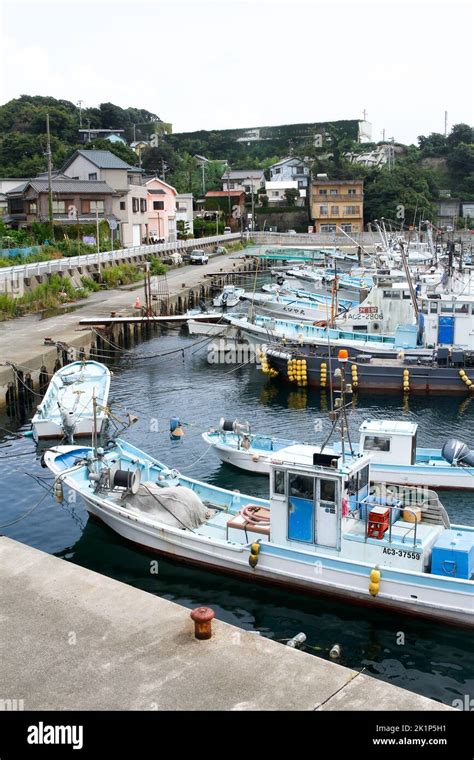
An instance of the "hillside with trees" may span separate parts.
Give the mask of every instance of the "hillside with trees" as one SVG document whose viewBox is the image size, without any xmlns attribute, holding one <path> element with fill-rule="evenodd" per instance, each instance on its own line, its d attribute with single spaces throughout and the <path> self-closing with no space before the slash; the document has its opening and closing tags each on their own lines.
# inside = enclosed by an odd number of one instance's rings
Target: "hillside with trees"
<svg viewBox="0 0 474 760">
<path fill-rule="evenodd" d="M 80 109 L 72 102 L 48 97 L 23 95 L 0 106 L 0 177 L 30 177 L 46 169 L 46 113 L 50 118 L 51 144 L 54 169 L 59 169 L 70 154 L 84 144 L 80 143 L 78 131 L 81 121 L 84 128 L 123 129 L 128 144 L 135 139 L 147 141 L 154 133 L 155 145 L 144 148 L 140 158 L 127 144 L 100 139 L 87 143 L 88 148 L 108 149 L 134 166 L 140 162 L 145 171 L 162 177 L 180 192 L 192 192 L 195 197 L 201 197 L 206 190 L 220 189 L 226 160 L 233 169 L 267 169 L 275 162 L 288 155 L 297 155 L 308 160 L 312 175 L 327 173 L 330 178 L 365 179 L 365 222 L 382 217 L 400 221 L 399 208 L 403 206 L 406 225 L 420 218 L 435 219 L 435 203 L 442 191 L 450 191 L 452 197 L 474 200 L 474 140 L 472 127 L 466 124 L 455 125 L 448 136 L 436 133 L 418 136 L 417 145 L 395 145 L 395 161 L 393 166 L 374 169 L 348 162 L 347 153 L 367 152 L 377 145 L 356 143 L 357 121 L 347 121 L 260 128 L 260 140 L 241 139 L 249 130 L 205 131 L 172 135 L 166 123 L 157 115 L 145 109 L 132 107 L 124 109 L 111 103 L 102 103 L 97 107 Z M 201 168 L 195 154 L 203 155 L 212 160 Z M 323 138 L 319 145 L 314 139 L 315 128 L 320 128 Z"/>
</svg>

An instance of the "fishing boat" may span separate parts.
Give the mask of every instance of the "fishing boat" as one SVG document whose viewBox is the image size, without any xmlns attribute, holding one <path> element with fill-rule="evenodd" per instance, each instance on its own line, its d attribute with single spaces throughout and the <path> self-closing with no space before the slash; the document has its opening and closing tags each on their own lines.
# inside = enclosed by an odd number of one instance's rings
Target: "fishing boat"
<svg viewBox="0 0 474 760">
<path fill-rule="evenodd" d="M 94 361 L 75 361 L 57 371 L 53 376 L 44 397 L 38 406 L 32 421 L 33 438 L 37 442 L 44 439 L 63 438 L 70 440 L 83 436 L 91 437 L 95 429 L 99 435 L 107 420 L 107 404 L 110 386 L 111 373 L 104 364 Z M 94 420 L 94 407 L 96 405 L 97 413 Z"/>
<path fill-rule="evenodd" d="M 270 465 L 270 500 L 266 500 L 209 485 L 187 478 L 121 439 L 103 449 L 80 446 L 59 446 L 45 453 L 44 461 L 55 477 L 55 493 L 60 500 L 64 485 L 83 497 L 87 510 L 124 538 L 137 545 L 187 563 L 201 565 L 218 572 L 233 573 L 252 582 L 274 583 L 289 589 L 300 589 L 399 613 L 410 614 L 471 627 L 474 623 L 474 527 L 452 525 L 435 491 L 396 487 L 370 491 L 370 454 L 354 456 L 321 453 L 317 447 L 289 447 L 283 456 L 276 454 Z"/>
<path fill-rule="evenodd" d="M 213 299 L 213 306 L 217 308 L 232 308 L 239 304 L 241 298 L 246 291 L 242 288 L 238 288 L 234 285 L 226 285 L 220 294 Z"/>
<path fill-rule="evenodd" d="M 322 295 L 310 294 L 310 298 L 306 293 L 298 291 L 293 295 L 282 295 L 278 293 L 257 293 L 245 292 L 242 298 L 251 302 L 253 307 L 257 308 L 260 313 L 264 313 L 279 317 L 284 316 L 294 317 L 300 321 L 316 322 L 329 320 L 331 313 L 331 298 Z M 351 308 L 354 302 L 340 299 L 338 309 L 342 310 Z"/>
<path fill-rule="evenodd" d="M 351 347 L 342 350 L 350 360 L 350 375 L 347 379 L 352 383 L 353 389 L 360 392 L 371 391 L 393 391 L 408 394 L 413 392 L 428 393 L 473 394 L 474 390 L 474 353 L 469 351 L 439 347 L 426 356 L 410 356 L 402 351 L 397 358 L 387 357 L 379 357 L 369 354 L 353 354 Z M 272 376 L 297 385 L 324 389 L 329 388 L 328 372 L 333 371 L 339 360 L 325 350 L 314 347 L 295 344 L 269 346 L 262 346 L 263 358 L 262 369 Z M 301 378 L 297 376 L 296 368 L 304 369 Z"/>
<path fill-rule="evenodd" d="M 418 424 L 404 421 L 380 420 L 367 420 L 361 425 L 359 442 L 350 446 L 354 454 L 372 453 L 371 468 L 371 478 L 374 483 L 388 482 L 400 485 L 424 486 L 436 489 L 447 489 L 474 490 L 474 454 L 465 444 L 450 438 L 441 449 L 417 447 L 416 442 Z M 249 425 L 221 418 L 218 428 L 211 428 L 201 436 L 222 461 L 248 472 L 269 476 L 272 459 L 277 451 L 278 456 L 287 456 L 285 451 L 288 447 L 305 445 L 300 442 L 252 432 Z M 336 442 L 329 449 L 336 456 L 342 455 L 340 444 Z"/>
</svg>

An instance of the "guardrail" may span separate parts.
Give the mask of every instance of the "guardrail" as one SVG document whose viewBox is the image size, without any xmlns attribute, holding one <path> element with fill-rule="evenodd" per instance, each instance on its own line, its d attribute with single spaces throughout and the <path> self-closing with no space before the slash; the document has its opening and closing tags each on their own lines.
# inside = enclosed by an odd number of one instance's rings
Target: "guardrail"
<svg viewBox="0 0 474 760">
<path fill-rule="evenodd" d="M 126 259 L 139 257 L 156 253 L 168 253 L 177 252 L 191 248 L 199 248 L 204 245 L 222 243 L 232 240 L 240 240 L 240 233 L 232 233 L 230 234 L 202 238 L 150 245 L 145 245 L 111 251 L 54 259 L 47 261 L 0 268 L 0 280 L 10 279 L 20 275 L 24 278 L 46 275 L 77 268 L 91 266 L 111 262 L 116 262 Z"/>
</svg>

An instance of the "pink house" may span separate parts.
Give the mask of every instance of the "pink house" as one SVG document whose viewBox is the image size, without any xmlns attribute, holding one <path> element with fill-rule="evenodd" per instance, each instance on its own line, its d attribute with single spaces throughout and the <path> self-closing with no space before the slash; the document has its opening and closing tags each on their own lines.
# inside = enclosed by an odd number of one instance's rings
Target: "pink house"
<svg viewBox="0 0 474 760">
<path fill-rule="evenodd" d="M 144 183 L 147 190 L 148 222 L 148 236 L 151 242 L 158 241 L 173 242 L 177 240 L 176 229 L 176 199 L 177 191 L 171 186 L 157 177 L 153 177 Z"/>
</svg>

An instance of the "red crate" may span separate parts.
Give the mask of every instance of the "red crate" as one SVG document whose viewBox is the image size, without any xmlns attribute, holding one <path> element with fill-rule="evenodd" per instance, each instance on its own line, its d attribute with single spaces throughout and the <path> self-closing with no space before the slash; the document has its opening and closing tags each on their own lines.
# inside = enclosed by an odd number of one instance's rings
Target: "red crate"
<svg viewBox="0 0 474 760">
<path fill-rule="evenodd" d="M 381 540 L 389 527 L 390 515 L 390 510 L 382 506 L 377 506 L 369 512 L 367 533 L 368 537 L 373 537 Z"/>
</svg>

